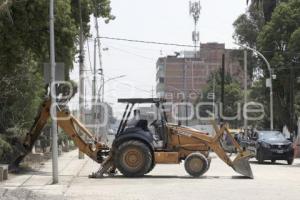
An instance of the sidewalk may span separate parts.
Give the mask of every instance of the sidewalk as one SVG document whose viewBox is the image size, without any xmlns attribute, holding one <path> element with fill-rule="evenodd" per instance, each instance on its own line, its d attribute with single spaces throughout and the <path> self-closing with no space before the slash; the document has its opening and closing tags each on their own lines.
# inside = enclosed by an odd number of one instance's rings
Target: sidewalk
<svg viewBox="0 0 300 200">
<path fill-rule="evenodd" d="M 42 164 L 40 169 L 16 175 L 12 174 L 9 175 L 9 180 L 0 183 L 0 199 L 5 199 L 5 195 L 8 199 L 15 199 L 10 197 L 12 195 L 18 199 L 41 199 L 41 197 L 49 199 L 64 199 L 63 197 L 72 183 L 74 181 L 75 177 L 79 176 L 81 171 L 88 162 L 94 162 L 85 155 L 85 159 L 78 160 L 78 149 L 70 152 L 66 153 L 59 157 L 59 183 L 52 186 L 52 165 L 51 160 L 47 161 L 43 166 Z M 96 167 L 100 165 L 95 164 Z"/>
</svg>

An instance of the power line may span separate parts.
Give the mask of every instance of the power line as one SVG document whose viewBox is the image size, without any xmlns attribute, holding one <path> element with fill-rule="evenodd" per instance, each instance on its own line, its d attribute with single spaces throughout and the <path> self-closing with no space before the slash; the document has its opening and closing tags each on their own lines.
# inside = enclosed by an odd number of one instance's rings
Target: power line
<svg viewBox="0 0 300 200">
<path fill-rule="evenodd" d="M 151 90 L 146 90 L 132 85 L 121 81 L 116 80 L 116 82 L 117 82 L 123 85 L 124 86 L 131 87 L 135 89 L 146 93 L 150 93 L 151 94 L 152 93 Z"/>
<path fill-rule="evenodd" d="M 189 47 L 194 48 L 194 46 L 192 45 L 181 44 L 173 43 L 159 42 L 153 41 L 137 40 L 122 38 L 120 38 L 110 37 L 101 36 L 98 38 L 112 40 L 123 41 L 130 42 L 141 43 L 150 44 L 161 45 L 172 46 L 185 47 Z"/>
<path fill-rule="evenodd" d="M 122 52 L 125 53 L 139 57 L 145 59 L 153 61 L 156 61 L 152 58 L 148 57 L 137 54 L 123 49 L 119 48 L 109 45 L 106 45 L 111 48 Z"/>
</svg>

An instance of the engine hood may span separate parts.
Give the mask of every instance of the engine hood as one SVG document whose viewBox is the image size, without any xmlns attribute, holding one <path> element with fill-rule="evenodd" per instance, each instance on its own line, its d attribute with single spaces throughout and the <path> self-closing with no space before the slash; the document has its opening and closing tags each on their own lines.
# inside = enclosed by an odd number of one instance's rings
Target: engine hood
<svg viewBox="0 0 300 200">
<path fill-rule="evenodd" d="M 272 145 L 288 145 L 292 143 L 292 142 L 286 139 L 264 139 L 259 141 Z"/>
</svg>

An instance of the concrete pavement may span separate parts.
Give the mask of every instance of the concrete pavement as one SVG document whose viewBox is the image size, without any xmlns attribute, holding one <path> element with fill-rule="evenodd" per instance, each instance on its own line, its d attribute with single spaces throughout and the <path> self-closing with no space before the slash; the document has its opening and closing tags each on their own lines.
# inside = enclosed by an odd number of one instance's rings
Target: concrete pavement
<svg viewBox="0 0 300 200">
<path fill-rule="evenodd" d="M 119 175 L 113 178 L 109 177 L 101 179 L 89 179 L 88 176 L 91 172 L 98 170 L 99 165 L 91 160 L 86 155 L 84 160 L 77 160 L 78 151 L 74 151 L 63 154 L 59 159 L 59 173 L 60 182 L 56 185 L 51 185 L 51 161 L 45 163 L 40 169 L 21 175 L 10 175 L 9 180 L 0 184 L 0 199 L 11 199 L 12 194 L 19 195 L 23 195 L 21 199 L 83 199 L 127 199 L 184 199 L 270 199 L 274 200 L 291 199 L 300 199 L 300 161 L 298 160 L 291 166 L 286 165 L 285 162 L 279 162 L 275 165 L 268 164 L 260 165 L 253 161 L 251 165 L 255 178 L 254 180 L 244 178 L 235 173 L 231 168 L 226 166 L 222 161 L 217 158 L 212 159 L 211 167 L 204 177 L 198 178 L 191 178 L 185 172 L 183 164 L 179 165 L 157 165 L 150 174 L 142 178 L 125 178 Z"/>
</svg>

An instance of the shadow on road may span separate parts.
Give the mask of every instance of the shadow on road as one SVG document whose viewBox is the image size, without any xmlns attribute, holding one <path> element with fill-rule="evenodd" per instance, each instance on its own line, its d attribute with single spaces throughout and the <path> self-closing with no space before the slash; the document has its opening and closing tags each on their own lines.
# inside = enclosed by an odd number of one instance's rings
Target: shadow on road
<svg viewBox="0 0 300 200">
<path fill-rule="evenodd" d="M 122 175 L 118 175 L 114 176 L 106 176 L 99 179 L 250 179 L 250 178 L 243 176 L 207 176 L 196 177 L 186 176 L 167 175 L 147 175 L 142 177 L 138 177 L 132 178 L 126 177 Z"/>
<path fill-rule="evenodd" d="M 9 172 L 16 175 L 25 175 L 23 174 L 30 175 L 38 175 L 51 176 L 52 174 L 51 172 L 47 172 L 41 171 L 38 169 L 34 169 L 30 167 L 22 167 L 24 166 L 16 168 L 13 170 Z"/>
<path fill-rule="evenodd" d="M 289 165 L 291 167 L 300 167 L 300 163 L 297 164 Z"/>
<path fill-rule="evenodd" d="M 282 163 L 277 162 L 273 163 L 270 161 L 265 161 L 264 163 L 260 164 L 257 162 L 259 161 L 249 161 L 250 164 L 260 165 L 282 165 L 286 166 L 288 164 Z"/>
<path fill-rule="evenodd" d="M 271 161 L 266 161 L 262 164 L 259 164 L 258 161 L 250 161 L 249 160 L 250 164 L 259 165 L 263 165 L 261 166 L 268 165 L 280 166 L 289 167 L 300 167 L 300 163 L 289 165 L 287 163 L 279 162 L 272 163 Z"/>
</svg>

